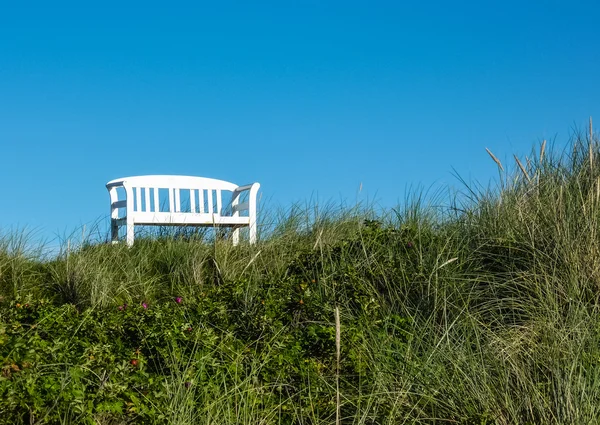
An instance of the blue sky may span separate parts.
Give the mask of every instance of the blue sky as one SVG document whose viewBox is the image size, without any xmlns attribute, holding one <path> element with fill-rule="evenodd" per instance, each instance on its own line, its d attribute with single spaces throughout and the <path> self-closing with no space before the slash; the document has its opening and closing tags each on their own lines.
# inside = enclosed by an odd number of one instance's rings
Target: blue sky
<svg viewBox="0 0 600 425">
<path fill-rule="evenodd" d="M 593 2 L 562 1 L 426 2 L 285 1 L 159 2 L 0 2 L 0 230 L 28 227 L 47 240 L 68 234 L 83 226 L 107 219 L 109 202 L 104 183 L 118 177 L 143 174 L 179 174 L 212 177 L 240 183 L 261 182 L 264 200 L 282 208 L 311 199 L 334 203 L 373 200 L 385 208 L 402 203 L 409 188 L 459 186 L 453 169 L 467 180 L 487 182 L 497 170 L 485 152 L 486 146 L 504 161 L 514 153 L 525 155 L 542 139 L 556 139 L 558 147 L 566 143 L 571 129 L 585 126 L 589 116 L 600 118 L 600 34 L 597 29 L 600 5 Z"/>
</svg>

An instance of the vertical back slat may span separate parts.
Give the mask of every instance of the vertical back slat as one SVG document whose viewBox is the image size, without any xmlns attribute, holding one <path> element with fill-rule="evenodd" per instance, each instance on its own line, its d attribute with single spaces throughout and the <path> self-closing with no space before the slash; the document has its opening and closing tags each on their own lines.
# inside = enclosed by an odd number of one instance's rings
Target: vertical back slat
<svg viewBox="0 0 600 425">
<path fill-rule="evenodd" d="M 158 212 L 160 211 L 159 206 L 159 192 L 158 187 L 154 187 L 154 212 Z"/>
<path fill-rule="evenodd" d="M 214 210 L 213 203 L 213 192 L 210 188 L 208 191 L 207 189 L 208 205 L 208 212 L 209 214 L 213 214 Z"/>
<path fill-rule="evenodd" d="M 175 212 L 174 209 L 174 199 L 173 194 L 174 196 L 174 190 L 173 188 L 169 188 L 168 190 L 169 194 L 169 212 Z"/>
<path fill-rule="evenodd" d="M 204 204 L 204 191 L 203 189 L 199 189 L 199 213 L 205 213 Z"/>
<path fill-rule="evenodd" d="M 190 189 L 190 209 L 191 213 L 195 213 L 196 212 L 195 197 L 195 189 Z"/>
<path fill-rule="evenodd" d="M 174 189 L 175 201 L 175 212 L 179 212 L 181 211 L 180 192 L 181 189 L 180 188 L 176 188 Z"/>
<path fill-rule="evenodd" d="M 135 211 L 142 211 L 141 206 L 141 187 L 137 187 L 135 188 L 136 194 L 136 206 Z"/>
<path fill-rule="evenodd" d="M 149 212 L 151 211 L 150 202 L 150 188 L 148 187 L 146 187 L 144 192 L 145 198 L 145 212 Z"/>
<path fill-rule="evenodd" d="M 222 195 L 221 190 L 216 190 L 217 206 L 217 214 L 219 214 L 219 216 L 222 212 L 222 201 L 221 197 Z"/>
</svg>

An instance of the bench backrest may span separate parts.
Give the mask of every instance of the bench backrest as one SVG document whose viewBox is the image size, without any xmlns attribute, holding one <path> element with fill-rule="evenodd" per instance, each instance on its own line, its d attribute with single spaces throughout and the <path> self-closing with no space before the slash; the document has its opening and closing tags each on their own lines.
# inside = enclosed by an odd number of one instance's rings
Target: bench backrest
<svg viewBox="0 0 600 425">
<path fill-rule="evenodd" d="M 122 178 L 108 183 L 107 187 L 113 185 L 122 185 L 125 190 L 128 201 L 127 208 L 134 212 L 151 212 L 155 213 L 164 212 L 167 207 L 166 202 L 168 198 L 168 212 L 185 212 L 205 214 L 223 214 L 223 191 L 233 192 L 238 188 L 236 184 L 220 180 L 202 177 L 163 175 L 147 175 Z M 165 190 L 169 196 L 164 195 Z"/>
</svg>

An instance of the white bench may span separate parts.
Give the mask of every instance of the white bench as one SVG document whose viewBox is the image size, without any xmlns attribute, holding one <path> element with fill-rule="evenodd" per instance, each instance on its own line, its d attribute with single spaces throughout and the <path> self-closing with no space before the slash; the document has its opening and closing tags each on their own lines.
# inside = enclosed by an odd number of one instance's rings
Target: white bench
<svg viewBox="0 0 600 425">
<path fill-rule="evenodd" d="M 259 183 L 241 186 L 221 180 L 199 177 L 168 175 L 148 175 L 122 178 L 110 181 L 106 185 L 110 195 L 111 213 L 111 236 L 113 243 L 118 241 L 119 226 L 126 225 L 126 242 L 130 247 L 134 241 L 134 225 L 229 227 L 234 229 L 232 236 L 233 244 L 237 245 L 239 241 L 239 228 L 249 226 L 249 240 L 251 244 L 256 242 L 256 217 L 257 193 L 260 187 Z M 241 202 L 240 198 L 247 191 L 247 201 Z M 224 193 L 230 193 L 231 198 L 223 198 Z M 124 209 L 125 215 L 119 213 Z"/>
</svg>

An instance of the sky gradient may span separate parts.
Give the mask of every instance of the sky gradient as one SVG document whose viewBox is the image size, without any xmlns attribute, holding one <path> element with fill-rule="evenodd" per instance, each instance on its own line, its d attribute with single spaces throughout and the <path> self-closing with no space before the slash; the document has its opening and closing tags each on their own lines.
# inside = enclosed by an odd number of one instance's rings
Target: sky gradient
<svg viewBox="0 0 600 425">
<path fill-rule="evenodd" d="M 28 227 L 47 240 L 64 237 L 84 225 L 107 222 L 109 199 L 104 184 L 113 178 L 144 174 L 177 174 L 213 177 L 241 184 L 257 181 L 262 185 L 263 201 L 281 208 L 310 201 L 353 204 L 370 200 L 385 208 L 402 203 L 409 188 L 461 187 L 453 172 L 470 181 L 487 182 L 498 173 L 485 151 L 486 146 L 502 160 L 527 153 L 543 139 L 556 140 L 557 147 L 565 146 L 572 128 L 584 128 L 590 115 L 600 121 L 600 33 L 597 29 L 600 3 L 571 1 L 426 2 L 282 1 L 256 2 L 0 2 L 0 182 L 0 233 Z"/>
</svg>

